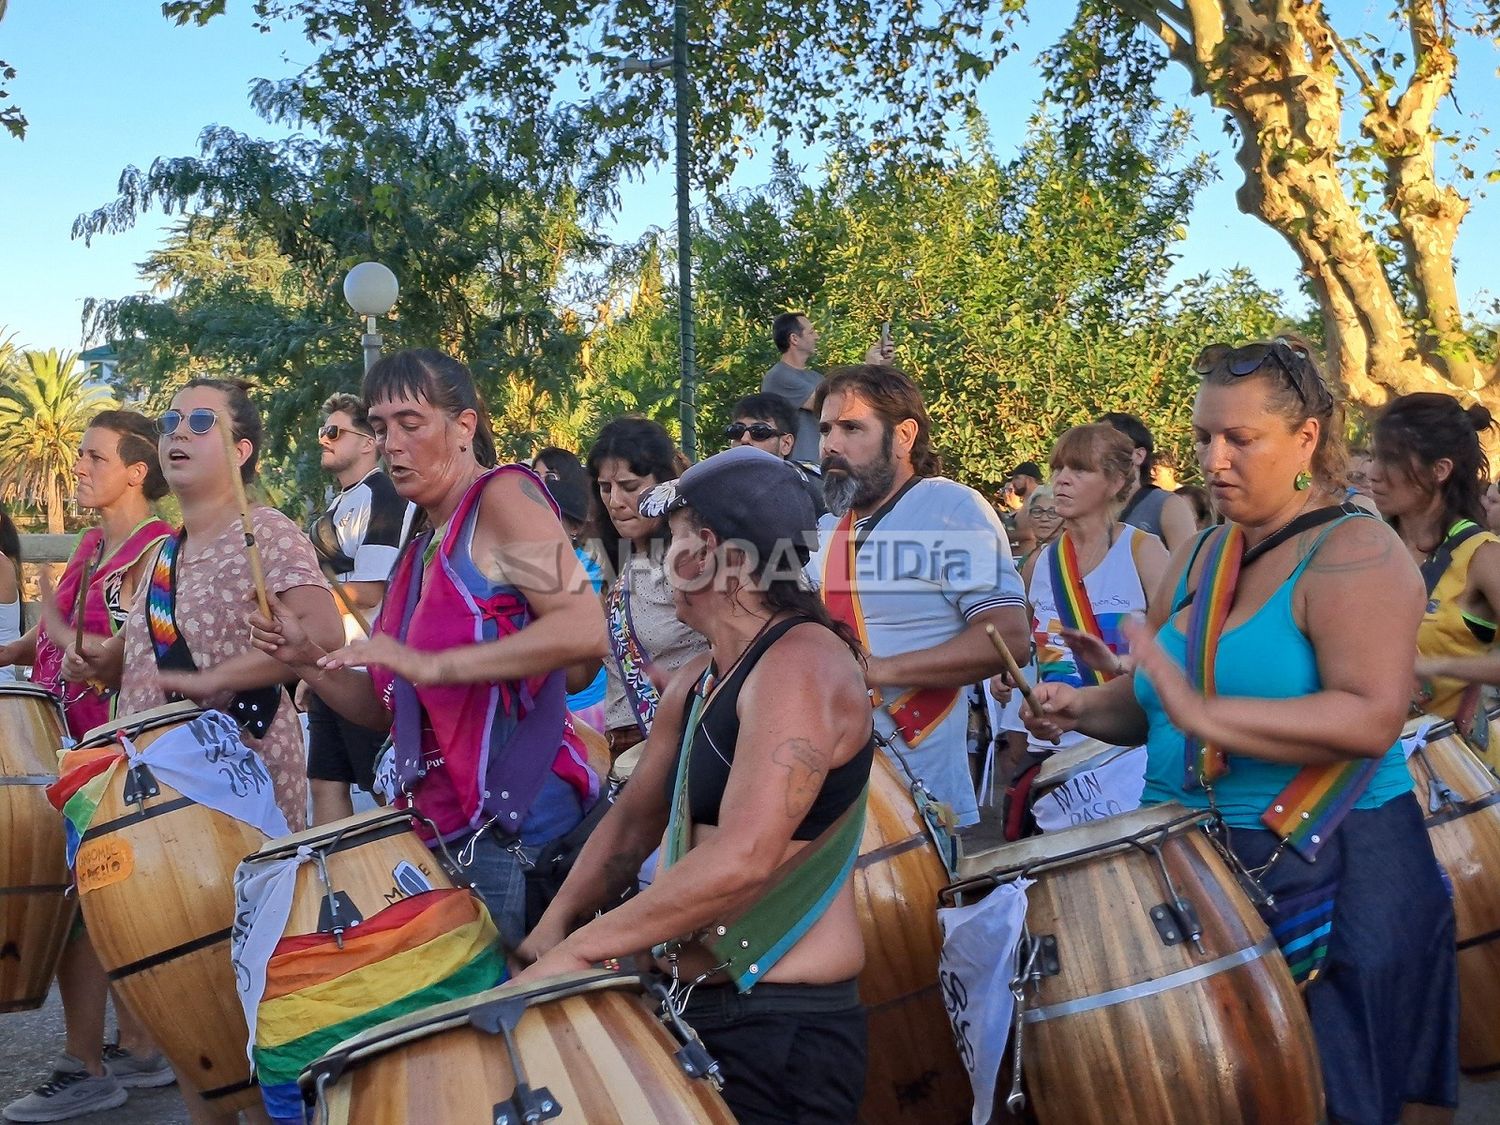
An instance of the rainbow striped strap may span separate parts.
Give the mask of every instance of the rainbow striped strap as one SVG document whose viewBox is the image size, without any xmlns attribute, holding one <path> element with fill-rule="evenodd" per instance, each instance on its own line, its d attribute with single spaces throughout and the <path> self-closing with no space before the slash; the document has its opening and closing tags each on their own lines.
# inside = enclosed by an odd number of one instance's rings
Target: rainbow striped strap
<svg viewBox="0 0 1500 1125">
<path fill-rule="evenodd" d="M 1215 662 L 1217 650 L 1233 601 L 1244 551 L 1244 535 L 1237 526 L 1229 524 L 1212 537 L 1205 546 L 1205 557 L 1198 592 L 1189 611 L 1186 639 L 1186 675 L 1206 699 L 1215 697 Z M 1228 771 L 1227 755 L 1221 748 L 1201 743 L 1194 737 L 1185 734 L 1184 784 L 1189 791 L 1210 784 Z"/>
<path fill-rule="evenodd" d="M 1323 766 L 1306 766 L 1301 769 L 1262 815 L 1262 822 L 1305 860 L 1312 863 L 1320 849 L 1367 789 L 1380 763 L 1381 758 L 1370 758 Z"/>
<path fill-rule="evenodd" d="M 1058 616 L 1064 628 L 1084 632 L 1103 641 L 1103 634 L 1093 610 L 1071 536 L 1065 530 L 1048 556 L 1050 577 Z M 1078 676 L 1084 685 L 1101 685 L 1112 677 L 1093 668 L 1075 654 L 1074 658 Z"/>
</svg>

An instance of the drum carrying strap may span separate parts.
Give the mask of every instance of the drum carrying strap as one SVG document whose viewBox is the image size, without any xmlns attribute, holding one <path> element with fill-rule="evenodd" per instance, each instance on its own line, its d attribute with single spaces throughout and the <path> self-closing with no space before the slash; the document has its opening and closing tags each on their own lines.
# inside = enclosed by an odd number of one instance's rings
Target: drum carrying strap
<svg viewBox="0 0 1500 1125">
<path fill-rule="evenodd" d="M 164 540 L 155 560 L 148 587 L 146 621 L 157 666 L 159 670 L 198 671 L 196 660 L 178 625 L 175 614 L 178 577 L 178 557 L 186 535 L 185 530 Z M 264 738 L 280 706 L 284 690 L 282 684 L 234 692 L 226 711 L 250 737 Z M 168 694 L 168 702 L 178 701 L 182 696 Z"/>
<path fill-rule="evenodd" d="M 1207 535 L 1198 546 L 1205 555 L 1198 596 L 1192 600 L 1187 629 L 1187 676 L 1207 699 L 1215 694 L 1214 661 L 1242 569 L 1280 542 L 1323 524 L 1330 524 L 1304 558 L 1292 581 L 1339 521 L 1367 515 L 1360 510 L 1338 507 L 1321 509 L 1295 519 L 1288 526 L 1247 552 L 1241 529 L 1231 524 Z M 1379 759 L 1360 759 L 1331 765 L 1302 767 L 1262 815 L 1262 822 L 1288 846 L 1310 863 L 1366 790 L 1379 764 Z M 1227 755 L 1222 749 L 1186 737 L 1186 787 L 1209 787 L 1229 770 Z"/>
<path fill-rule="evenodd" d="M 1049 571 L 1056 609 L 1062 625 L 1068 629 L 1082 632 L 1103 641 L 1103 632 L 1095 616 L 1072 538 L 1065 530 L 1048 553 Z M 1075 654 L 1075 662 L 1080 679 L 1085 686 L 1104 684 L 1112 677 L 1100 670 L 1093 668 Z"/>
<path fill-rule="evenodd" d="M 820 589 L 824 602 L 832 617 L 853 629 L 867 653 L 871 649 L 857 586 L 857 553 L 881 519 L 919 478 L 914 479 L 869 518 L 859 533 L 855 534 L 853 510 L 847 512 L 834 527 L 825 556 Z M 872 706 L 885 708 L 897 732 L 909 748 L 916 748 L 948 715 L 961 697 L 963 688 L 922 688 L 909 690 L 887 704 L 877 689 L 871 692 Z"/>
<path fill-rule="evenodd" d="M 869 789 L 868 782 L 848 808 L 812 842 L 782 863 L 770 876 L 766 892 L 749 906 L 711 926 L 701 940 L 739 992 L 750 990 L 825 912 L 852 871 L 863 835 Z M 705 672 L 694 693 L 681 744 L 661 862 L 662 871 L 676 863 L 688 850 L 691 824 L 688 781 L 694 739 L 713 683 L 712 667 Z"/>
</svg>

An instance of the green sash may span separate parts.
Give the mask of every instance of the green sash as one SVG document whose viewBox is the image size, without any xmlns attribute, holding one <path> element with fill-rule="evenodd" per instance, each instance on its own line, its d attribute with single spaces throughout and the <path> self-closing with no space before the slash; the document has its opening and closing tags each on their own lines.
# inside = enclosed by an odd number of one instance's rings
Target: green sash
<svg viewBox="0 0 1500 1125">
<path fill-rule="evenodd" d="M 700 940 L 740 992 L 753 988 L 826 911 L 854 867 L 863 835 L 869 783 L 839 818 L 806 847 L 791 856 L 772 873 L 766 893 L 740 911 L 710 926 Z M 668 825 L 661 857 L 661 870 L 666 870 L 686 854 L 690 840 L 691 819 L 688 808 L 688 778 L 694 738 L 713 683 L 712 670 L 706 671 L 695 691 L 681 742 Z"/>
</svg>

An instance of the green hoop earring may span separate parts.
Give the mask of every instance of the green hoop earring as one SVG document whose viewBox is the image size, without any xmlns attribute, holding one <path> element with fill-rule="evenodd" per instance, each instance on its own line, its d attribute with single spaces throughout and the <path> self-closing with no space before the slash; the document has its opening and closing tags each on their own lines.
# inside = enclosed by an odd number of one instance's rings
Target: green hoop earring
<svg viewBox="0 0 1500 1125">
<path fill-rule="evenodd" d="M 1310 486 L 1312 479 L 1311 473 L 1305 470 L 1298 473 L 1294 480 L 1294 487 L 1296 491 L 1306 491 Z"/>
</svg>

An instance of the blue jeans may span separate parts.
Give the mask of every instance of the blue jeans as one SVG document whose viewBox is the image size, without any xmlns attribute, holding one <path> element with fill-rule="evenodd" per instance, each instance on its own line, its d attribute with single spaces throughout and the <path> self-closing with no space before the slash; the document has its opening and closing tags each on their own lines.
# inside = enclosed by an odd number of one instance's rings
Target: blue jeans
<svg viewBox="0 0 1500 1125">
<path fill-rule="evenodd" d="M 544 845 L 520 846 L 503 841 L 495 832 L 486 831 L 474 836 L 464 837 L 449 844 L 448 850 L 460 866 L 460 872 L 481 896 L 499 931 L 505 948 L 512 951 L 526 936 L 525 916 L 526 902 L 524 871 L 536 859 Z"/>
</svg>

